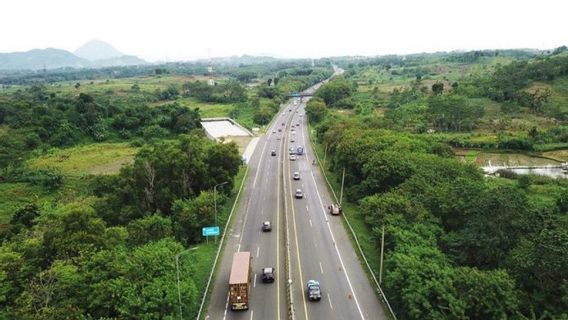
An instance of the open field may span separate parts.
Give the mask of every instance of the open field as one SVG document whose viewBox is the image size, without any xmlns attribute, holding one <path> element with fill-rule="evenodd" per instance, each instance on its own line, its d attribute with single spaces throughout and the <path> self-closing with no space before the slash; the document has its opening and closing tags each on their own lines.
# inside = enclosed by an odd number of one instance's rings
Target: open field
<svg viewBox="0 0 568 320">
<path fill-rule="evenodd" d="M 133 161 L 137 148 L 132 147 L 125 143 L 101 143 L 97 144 L 86 145 L 65 149 L 54 149 L 50 152 L 38 158 L 32 159 L 27 164 L 33 168 L 39 168 L 43 169 L 50 168 L 60 170 L 64 175 L 79 176 L 91 174 L 114 174 L 118 172 L 122 166 Z"/>
</svg>

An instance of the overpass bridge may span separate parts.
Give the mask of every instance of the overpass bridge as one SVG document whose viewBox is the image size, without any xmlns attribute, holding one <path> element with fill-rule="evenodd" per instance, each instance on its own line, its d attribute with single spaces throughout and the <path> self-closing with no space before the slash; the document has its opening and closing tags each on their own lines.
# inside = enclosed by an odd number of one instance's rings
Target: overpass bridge
<svg viewBox="0 0 568 320">
<path fill-rule="evenodd" d="M 309 97 L 313 96 L 313 93 L 299 92 L 291 92 L 286 95 L 286 97 L 290 98 L 305 97 Z"/>
</svg>

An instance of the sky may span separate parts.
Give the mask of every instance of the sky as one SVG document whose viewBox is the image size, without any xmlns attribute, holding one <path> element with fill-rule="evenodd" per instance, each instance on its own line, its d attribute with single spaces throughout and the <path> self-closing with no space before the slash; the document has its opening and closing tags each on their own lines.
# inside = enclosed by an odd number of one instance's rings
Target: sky
<svg viewBox="0 0 568 320">
<path fill-rule="evenodd" d="M 349 55 L 377 55 L 462 50 L 520 48 L 550 49 L 568 44 L 568 22 L 566 16 L 568 1 L 560 0 L 473 0 L 228 0 L 165 0 L 155 1 L 137 0 L 2 0 L 0 7 L 0 52 L 12 52 L 51 47 L 72 51 L 91 39 L 98 39 L 109 43 L 123 53 L 136 55 L 149 61 L 171 61 L 207 58 L 209 50 L 213 57 L 249 54 L 254 55 L 267 55 L 285 58 L 313 58 Z"/>
</svg>

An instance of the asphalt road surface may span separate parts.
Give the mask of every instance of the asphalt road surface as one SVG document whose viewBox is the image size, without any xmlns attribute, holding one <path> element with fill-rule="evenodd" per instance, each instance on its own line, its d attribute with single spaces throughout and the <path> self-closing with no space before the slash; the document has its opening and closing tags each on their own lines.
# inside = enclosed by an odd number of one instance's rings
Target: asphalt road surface
<svg viewBox="0 0 568 320">
<path fill-rule="evenodd" d="M 292 308 L 295 319 L 346 319 L 385 319 L 384 311 L 373 288 L 370 284 L 344 228 L 340 216 L 332 216 L 327 213 L 327 206 L 333 202 L 318 166 L 312 164 L 313 152 L 309 142 L 304 108 L 307 98 L 301 102 L 294 100 L 277 115 L 266 134 L 261 138 L 249 163 L 249 173 L 233 226 L 229 231 L 226 245 L 212 292 L 206 319 L 248 319 L 253 320 L 288 319 L 288 309 L 286 290 L 289 277 L 285 270 L 285 235 L 289 236 L 290 269 L 292 294 Z M 253 272 L 249 311 L 231 311 L 228 305 L 228 282 L 233 253 L 239 251 L 251 251 Z M 311 279 L 319 281 L 322 289 L 322 300 L 315 302 L 307 301 L 306 282 Z M 276 267 L 276 282 L 268 284 L 260 282 L 260 269 L 267 266 Z M 303 146 L 306 152 L 293 161 L 289 159 L 288 150 L 291 146 Z M 272 221 L 272 232 L 262 232 L 261 225 L 264 220 Z M 301 189 L 304 195 L 303 199 L 296 199 L 294 195 L 296 189 Z M 300 172 L 300 180 L 293 180 L 292 176 L 295 171 Z M 288 229 L 285 228 L 284 215 L 288 218 Z M 272 150 L 276 151 L 276 156 L 271 155 Z"/>
</svg>

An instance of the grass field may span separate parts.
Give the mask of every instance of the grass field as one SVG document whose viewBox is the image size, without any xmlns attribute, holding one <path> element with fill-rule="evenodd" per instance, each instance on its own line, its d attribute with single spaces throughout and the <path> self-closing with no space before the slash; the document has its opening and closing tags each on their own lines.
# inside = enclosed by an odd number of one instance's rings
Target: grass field
<svg viewBox="0 0 568 320">
<path fill-rule="evenodd" d="M 0 183 L 0 224 L 4 224 L 8 223 L 12 215 L 17 209 L 22 207 L 27 204 L 32 203 L 40 204 L 54 197 L 41 189 L 39 186 L 33 186 L 27 183 Z"/>
<path fill-rule="evenodd" d="M 127 143 L 99 143 L 64 149 L 53 149 L 45 155 L 28 161 L 28 165 L 32 168 L 44 169 L 49 168 L 57 169 L 67 176 L 82 176 L 90 174 L 113 174 L 118 172 L 123 165 L 132 162 L 137 149 L 128 145 Z"/>
</svg>

